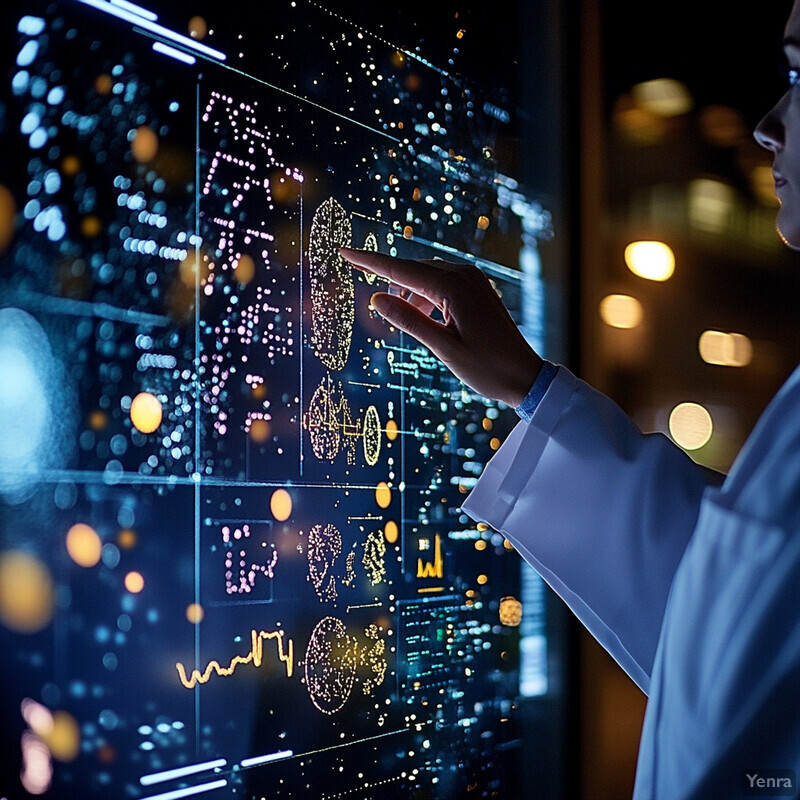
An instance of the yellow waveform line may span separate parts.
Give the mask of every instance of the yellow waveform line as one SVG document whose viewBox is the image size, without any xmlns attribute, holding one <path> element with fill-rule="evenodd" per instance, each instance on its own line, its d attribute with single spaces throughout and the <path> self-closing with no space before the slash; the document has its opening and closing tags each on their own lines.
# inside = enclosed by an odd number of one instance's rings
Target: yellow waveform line
<svg viewBox="0 0 800 800">
<path fill-rule="evenodd" d="M 443 578 L 443 561 L 441 551 L 441 538 L 439 534 L 435 534 L 435 539 L 434 558 L 433 562 L 426 563 L 420 558 L 418 559 L 417 574 L 417 578 Z"/>
<path fill-rule="evenodd" d="M 222 667 L 218 661 L 212 659 L 202 673 L 195 668 L 188 679 L 183 664 L 179 662 L 175 664 L 180 680 L 184 687 L 191 689 L 198 683 L 205 684 L 213 672 L 222 677 L 230 676 L 240 664 L 252 663 L 256 668 L 261 665 L 263 657 L 263 640 L 268 639 L 277 639 L 278 658 L 285 664 L 287 677 L 291 677 L 293 670 L 293 640 L 289 638 L 286 653 L 284 649 L 284 639 L 285 631 L 256 631 L 254 628 L 251 632 L 251 651 L 245 656 L 235 656 L 231 661 L 228 667 Z"/>
</svg>

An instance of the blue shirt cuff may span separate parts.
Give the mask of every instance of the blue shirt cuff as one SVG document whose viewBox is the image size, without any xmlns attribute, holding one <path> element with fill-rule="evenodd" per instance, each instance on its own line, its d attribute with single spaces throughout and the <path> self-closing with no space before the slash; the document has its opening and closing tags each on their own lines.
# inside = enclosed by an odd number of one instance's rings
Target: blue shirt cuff
<svg viewBox="0 0 800 800">
<path fill-rule="evenodd" d="M 557 365 L 545 360 L 542 364 L 541 370 L 534 381 L 529 391 L 521 403 L 516 409 L 517 415 L 526 423 L 530 422 L 534 412 L 539 404 L 555 376 L 557 371 Z"/>
</svg>

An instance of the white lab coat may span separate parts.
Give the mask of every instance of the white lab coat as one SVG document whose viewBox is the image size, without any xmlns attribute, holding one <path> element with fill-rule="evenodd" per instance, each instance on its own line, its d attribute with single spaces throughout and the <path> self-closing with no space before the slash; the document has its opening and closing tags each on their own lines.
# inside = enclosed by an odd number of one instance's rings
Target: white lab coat
<svg viewBox="0 0 800 800">
<path fill-rule="evenodd" d="M 643 434 L 615 404 L 561 367 L 529 423 L 519 423 L 489 464 L 463 507 L 472 517 L 502 532 L 575 612 L 590 631 L 649 697 L 640 746 L 634 800 L 678 800 L 739 797 L 748 775 L 770 769 L 800 770 L 800 367 L 787 382 L 765 412 L 721 487 L 714 486 L 722 478 L 698 466 L 663 434 Z"/>
</svg>

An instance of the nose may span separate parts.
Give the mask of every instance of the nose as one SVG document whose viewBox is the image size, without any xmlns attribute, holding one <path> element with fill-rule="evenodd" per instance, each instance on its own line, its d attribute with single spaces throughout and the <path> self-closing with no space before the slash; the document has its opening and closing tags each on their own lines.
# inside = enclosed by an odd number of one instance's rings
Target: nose
<svg viewBox="0 0 800 800">
<path fill-rule="evenodd" d="M 754 131 L 754 136 L 758 144 L 764 148 L 773 152 L 776 152 L 782 148 L 784 139 L 784 128 L 780 111 L 780 102 L 758 123 Z"/>
</svg>

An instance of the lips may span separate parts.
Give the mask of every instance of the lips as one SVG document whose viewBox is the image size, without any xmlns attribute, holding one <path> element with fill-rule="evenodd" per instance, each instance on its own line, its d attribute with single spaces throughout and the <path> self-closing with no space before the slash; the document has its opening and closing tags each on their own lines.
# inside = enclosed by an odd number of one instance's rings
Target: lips
<svg viewBox="0 0 800 800">
<path fill-rule="evenodd" d="M 775 186 L 776 190 L 786 185 L 787 181 L 779 172 L 775 171 L 774 170 L 773 174 Z"/>
</svg>

